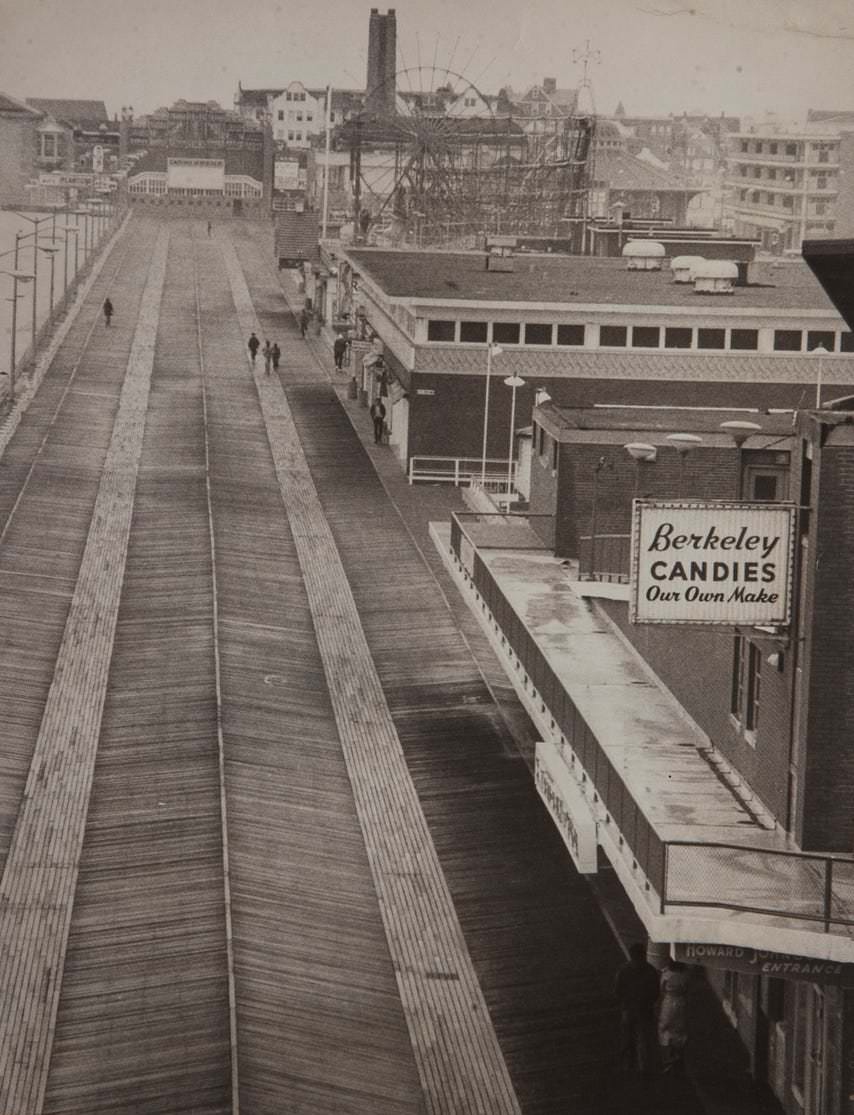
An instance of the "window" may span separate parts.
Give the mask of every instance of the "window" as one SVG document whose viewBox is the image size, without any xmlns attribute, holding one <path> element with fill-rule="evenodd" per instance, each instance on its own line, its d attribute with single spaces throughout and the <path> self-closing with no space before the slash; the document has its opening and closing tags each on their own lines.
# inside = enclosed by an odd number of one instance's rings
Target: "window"
<svg viewBox="0 0 854 1115">
<path fill-rule="evenodd" d="M 785 146 L 785 154 L 788 156 L 797 156 L 797 143 L 787 143 Z"/>
<path fill-rule="evenodd" d="M 835 348 L 835 333 L 831 331 L 809 331 L 807 334 L 807 351 L 812 351 L 820 346 L 824 347 L 829 352 L 833 352 Z"/>
<path fill-rule="evenodd" d="M 757 204 L 760 202 L 760 191 L 756 190 L 751 191 L 750 199 L 752 203 Z"/>
<path fill-rule="evenodd" d="M 698 328 L 698 348 L 703 349 L 719 349 L 721 350 L 725 348 L 725 330 L 721 328 Z"/>
<path fill-rule="evenodd" d="M 748 172 L 748 169 L 746 165 L 741 165 L 740 170 L 740 172 L 741 176 L 746 177 Z"/>
<path fill-rule="evenodd" d="M 535 345 L 550 345 L 552 342 L 552 325 L 549 323 L 526 323 L 525 328 L 525 343 Z"/>
<path fill-rule="evenodd" d="M 295 134 L 293 131 L 289 131 L 288 134 L 288 140 L 293 141 L 294 139 Z"/>
<path fill-rule="evenodd" d="M 284 121 L 285 116 L 284 111 L 285 110 L 278 110 L 277 115 L 277 119 L 280 121 Z"/>
<path fill-rule="evenodd" d="M 730 348 L 737 350 L 756 350 L 758 347 L 758 330 L 754 329 L 732 329 L 730 336 Z"/>
<path fill-rule="evenodd" d="M 286 101 L 290 101 L 294 98 L 291 92 L 287 92 L 286 95 Z"/>
<path fill-rule="evenodd" d="M 585 339 L 585 329 L 584 325 L 567 324 L 559 324 L 557 327 L 557 344 L 563 346 L 583 346 Z"/>
<path fill-rule="evenodd" d="M 312 122 L 313 120 L 313 113 L 307 111 L 306 116 L 306 121 L 308 122 Z"/>
<path fill-rule="evenodd" d="M 455 321 L 449 320 L 438 320 L 430 319 L 428 322 L 428 341 L 454 342 L 455 338 Z"/>
<path fill-rule="evenodd" d="M 632 330 L 632 347 L 659 348 L 661 330 L 659 327 L 635 326 Z"/>
<path fill-rule="evenodd" d="M 494 322 L 492 329 L 492 338 L 495 343 L 504 344 L 518 344 L 520 340 L 520 323 Z"/>
<path fill-rule="evenodd" d="M 755 150 L 757 154 L 763 154 L 763 145 L 762 141 L 757 141 Z"/>
<path fill-rule="evenodd" d="M 621 347 L 625 347 L 627 343 L 627 328 L 623 326 L 603 325 L 600 328 L 600 345 L 604 346 Z"/>
<path fill-rule="evenodd" d="M 747 197 L 747 190 L 742 188 L 739 192 L 739 201 L 746 201 Z"/>
<path fill-rule="evenodd" d="M 773 347 L 775 351 L 789 351 L 800 352 L 802 347 L 802 332 L 799 330 L 775 330 Z"/>
<path fill-rule="evenodd" d="M 771 180 L 775 180 L 777 175 L 776 168 L 768 168 L 766 172 L 766 177 Z"/>
<path fill-rule="evenodd" d="M 465 321 L 460 322 L 460 341 L 466 343 L 476 343 L 485 344 L 487 340 L 487 322 Z"/>
<path fill-rule="evenodd" d="M 783 195 L 782 200 L 783 207 L 789 209 L 793 209 L 794 205 L 794 198 L 790 195 Z"/>
<path fill-rule="evenodd" d="M 741 152 L 746 154 L 749 150 L 749 142 L 746 140 L 741 140 Z"/>
<path fill-rule="evenodd" d="M 827 189 L 827 175 L 820 175 L 816 176 L 816 189 L 823 190 Z"/>
<path fill-rule="evenodd" d="M 669 327 L 665 329 L 665 348 L 678 348 L 687 349 L 691 348 L 692 340 L 692 329 L 684 327 Z"/>
<path fill-rule="evenodd" d="M 821 149 L 818 154 L 818 161 L 821 163 L 825 163 L 829 162 L 829 152 L 825 149 Z"/>
<path fill-rule="evenodd" d="M 753 177 L 757 179 L 761 177 L 761 167 L 754 167 L 753 173 Z"/>
<path fill-rule="evenodd" d="M 773 206 L 775 201 L 775 196 L 773 192 L 768 192 L 765 196 L 765 203 L 770 206 Z"/>
<path fill-rule="evenodd" d="M 736 635 L 734 640 L 731 713 L 738 721 L 745 732 L 754 733 L 758 726 L 760 706 L 761 668 L 762 655 L 759 647 L 741 635 Z"/>
<path fill-rule="evenodd" d="M 40 152 L 42 157 L 49 158 L 53 158 L 58 156 L 58 136 L 53 133 L 42 133 L 40 136 Z"/>
<path fill-rule="evenodd" d="M 827 208 L 827 204 L 823 201 L 815 202 L 814 211 L 815 215 L 820 216 L 824 216 Z"/>
<path fill-rule="evenodd" d="M 303 120 L 303 113 L 301 112 L 297 112 L 296 117 L 296 118 L 298 122 L 302 122 Z"/>
<path fill-rule="evenodd" d="M 778 145 L 775 141 L 769 144 L 769 154 L 776 155 L 778 151 Z"/>
</svg>

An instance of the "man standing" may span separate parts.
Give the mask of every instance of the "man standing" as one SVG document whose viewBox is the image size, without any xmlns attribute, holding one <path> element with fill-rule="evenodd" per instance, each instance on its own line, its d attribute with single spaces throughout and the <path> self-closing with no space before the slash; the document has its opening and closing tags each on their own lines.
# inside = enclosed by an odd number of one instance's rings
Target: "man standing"
<svg viewBox="0 0 854 1115">
<path fill-rule="evenodd" d="M 265 372 L 268 376 L 271 372 L 272 360 L 272 347 L 268 339 L 265 339 L 263 350 L 263 354 L 265 363 Z"/>
<path fill-rule="evenodd" d="M 375 444 L 381 444 L 384 430 L 384 426 L 386 415 L 386 409 L 380 398 L 376 398 L 370 408 L 370 415 L 373 421 L 374 429 L 374 440 Z"/>
<path fill-rule="evenodd" d="M 304 339 L 306 337 L 310 316 L 308 309 L 304 306 L 301 311 L 299 317 L 299 325 L 301 334 Z"/>
<path fill-rule="evenodd" d="M 281 350 L 277 342 L 275 342 L 272 347 L 271 352 L 273 371 L 278 372 L 281 354 Z"/>
<path fill-rule="evenodd" d="M 103 312 L 105 320 L 105 326 L 110 327 L 114 309 L 113 304 L 108 296 L 103 303 Z"/>
<path fill-rule="evenodd" d="M 621 1042 L 620 1051 L 622 1063 L 646 1075 L 651 1074 L 656 1040 L 655 1005 L 659 995 L 659 973 L 646 959 L 646 947 L 638 941 L 629 947 L 629 960 L 618 971 L 615 983 L 615 996 L 621 1008 Z"/>
<path fill-rule="evenodd" d="M 342 370 L 343 362 L 347 347 L 347 341 L 345 337 L 339 334 L 335 339 L 333 347 L 335 366 L 336 370 Z"/>
<path fill-rule="evenodd" d="M 247 346 L 249 350 L 253 367 L 256 360 L 258 350 L 260 346 L 260 342 L 254 331 L 253 331 L 250 336 Z"/>
</svg>

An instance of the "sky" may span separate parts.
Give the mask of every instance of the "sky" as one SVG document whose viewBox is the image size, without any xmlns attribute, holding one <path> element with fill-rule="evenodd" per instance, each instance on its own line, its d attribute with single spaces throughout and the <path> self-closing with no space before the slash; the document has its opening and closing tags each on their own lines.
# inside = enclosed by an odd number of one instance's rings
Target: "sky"
<svg viewBox="0 0 854 1115">
<path fill-rule="evenodd" d="M 620 100 L 629 114 L 661 114 L 699 111 L 761 118 L 773 112 L 783 121 L 803 119 L 808 108 L 854 109 L 854 0 L 518 0 L 398 0 L 396 7 L 401 88 L 418 88 L 417 67 L 451 70 L 485 93 L 507 85 L 521 91 L 545 76 L 554 76 L 561 87 L 577 87 L 585 72 L 579 56 L 590 50 L 588 69 L 595 110 L 611 114 Z M 353 0 L 5 0 L 0 0 L 0 90 L 15 97 L 82 98 L 104 100 L 111 116 L 130 104 L 138 116 L 179 99 L 216 101 L 231 108 L 238 80 L 246 87 L 277 87 L 296 79 L 310 86 L 365 88 L 369 4 Z"/>
</svg>

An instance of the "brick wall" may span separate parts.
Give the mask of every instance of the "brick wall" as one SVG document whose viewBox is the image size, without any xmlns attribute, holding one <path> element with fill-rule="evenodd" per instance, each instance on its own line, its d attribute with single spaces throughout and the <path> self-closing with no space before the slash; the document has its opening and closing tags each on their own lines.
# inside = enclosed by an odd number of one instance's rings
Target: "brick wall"
<svg viewBox="0 0 854 1115">
<path fill-rule="evenodd" d="M 854 446 L 826 446 L 820 450 L 818 474 L 813 480 L 813 582 L 811 627 L 807 633 L 809 664 L 807 732 L 803 794 L 803 846 L 849 852 L 854 851 L 854 750 L 850 742 L 854 717 L 854 641 L 851 636 L 854 617 L 854 513 Z"/>
<path fill-rule="evenodd" d="M 660 405 L 664 399 L 670 406 L 701 406 L 779 408 L 804 406 L 814 398 L 815 385 L 772 382 L 690 382 L 667 380 L 564 379 L 539 376 L 527 379 L 525 387 L 517 389 L 516 427 L 522 427 L 531 423 L 536 388 L 544 386 L 556 405 L 580 407 L 596 404 Z M 412 376 L 412 408 L 410 414 L 410 454 L 425 455 L 479 456 L 481 452 L 485 377 L 416 372 Z M 511 391 L 502 381 L 513 369 L 508 365 L 492 375 L 490 393 L 489 456 L 507 457 Z M 416 396 L 417 388 L 435 391 L 434 396 Z M 834 394 L 843 394 L 845 390 L 834 387 Z"/>
</svg>

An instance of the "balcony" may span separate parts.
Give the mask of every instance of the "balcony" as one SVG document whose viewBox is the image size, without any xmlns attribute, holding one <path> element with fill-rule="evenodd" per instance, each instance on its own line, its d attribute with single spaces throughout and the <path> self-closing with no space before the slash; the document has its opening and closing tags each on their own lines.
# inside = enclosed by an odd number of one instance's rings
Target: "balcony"
<svg viewBox="0 0 854 1115">
<path fill-rule="evenodd" d="M 481 623 L 539 732 L 537 784 L 573 855 L 594 871 L 596 846 L 605 851 L 652 939 L 743 946 L 854 963 L 854 858 L 797 851 L 771 823 L 731 770 L 603 614 L 590 605 L 589 596 L 625 597 L 625 585 L 579 582 L 574 564 L 557 560 L 548 545 L 549 529 L 537 515 L 455 514 L 449 527 L 433 524 L 431 533 L 444 562 Z M 620 547 L 612 551 L 615 566 L 623 564 Z M 569 787 L 556 806 L 561 782 Z M 540 758 L 548 790 L 542 792 Z M 597 565 L 606 560 L 597 548 Z"/>
</svg>

